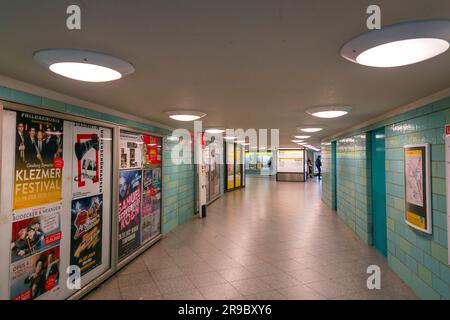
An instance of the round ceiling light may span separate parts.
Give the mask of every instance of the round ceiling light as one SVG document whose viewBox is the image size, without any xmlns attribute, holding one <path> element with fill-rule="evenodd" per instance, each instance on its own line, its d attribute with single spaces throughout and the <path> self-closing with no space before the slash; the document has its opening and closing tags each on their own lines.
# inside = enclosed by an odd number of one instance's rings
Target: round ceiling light
<svg viewBox="0 0 450 320">
<path fill-rule="evenodd" d="M 173 111 L 167 111 L 166 114 L 172 119 L 179 121 L 192 121 L 197 120 L 207 115 L 206 114 L 206 113 L 190 110 L 175 110 Z"/>
<path fill-rule="evenodd" d="M 359 35 L 345 44 L 341 50 L 341 55 L 348 60 L 363 65 L 374 67 L 395 67 L 409 65 L 430 59 L 443 53 L 449 49 L 450 33 L 450 19 L 437 19 L 435 20 L 425 20 L 400 23 L 388 26 Z"/>
<path fill-rule="evenodd" d="M 322 130 L 322 128 L 310 127 L 306 127 L 308 128 L 300 128 L 301 131 L 311 133 L 318 132 Z"/>
<path fill-rule="evenodd" d="M 209 129 L 205 129 L 206 134 L 207 133 L 214 134 L 219 134 L 225 132 L 225 130 L 224 129 L 216 128 L 207 128 Z"/>
<path fill-rule="evenodd" d="M 341 107 L 329 106 L 324 106 L 326 107 L 322 107 L 314 108 L 306 110 L 307 113 L 316 117 L 323 118 L 334 118 L 343 116 L 347 114 L 351 111 L 351 107 L 345 106 Z"/>
<path fill-rule="evenodd" d="M 304 135 L 295 135 L 294 137 L 298 139 L 306 139 L 310 138 L 310 136 Z"/>
<path fill-rule="evenodd" d="M 105 54 L 88 50 L 76 49 L 57 49 L 45 49 L 37 51 L 33 53 L 33 58 L 53 72 L 62 76 L 76 80 L 90 82 L 105 82 L 119 79 L 136 71 L 131 64 L 118 58 Z"/>
<path fill-rule="evenodd" d="M 290 140 L 295 143 L 300 143 L 304 142 L 304 140 Z"/>
</svg>

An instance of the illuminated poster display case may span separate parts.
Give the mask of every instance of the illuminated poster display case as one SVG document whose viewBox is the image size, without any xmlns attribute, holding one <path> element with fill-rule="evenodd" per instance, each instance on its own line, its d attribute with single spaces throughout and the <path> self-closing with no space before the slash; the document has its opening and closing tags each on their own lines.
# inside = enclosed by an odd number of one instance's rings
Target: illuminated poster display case
<svg viewBox="0 0 450 320">
<path fill-rule="evenodd" d="M 112 200 L 114 133 L 114 126 L 102 122 L 7 102 L 0 102 L 2 149 L 1 156 L 0 245 L 0 299 L 21 300 L 60 300 L 79 295 L 89 287 L 94 287 L 114 272 L 114 249 L 111 245 L 115 206 Z M 72 274 L 81 275 L 82 289 L 70 288 L 67 284 L 69 278 L 68 267 Z"/>
<path fill-rule="evenodd" d="M 122 128 L 120 131 L 119 150 L 120 165 L 119 174 L 118 207 L 118 258 L 120 263 L 134 257 L 148 243 L 160 237 L 161 233 L 162 189 L 162 138 L 158 136 L 147 133 L 134 131 Z"/>
<path fill-rule="evenodd" d="M 162 137 L 109 123 L 10 102 L 0 101 L 1 166 L 0 205 L 0 299 L 11 300 L 51 300 L 78 299 L 100 284 L 161 238 L 162 194 Z M 81 288 L 72 287 L 68 285 L 75 275 L 81 275 Z"/>
<path fill-rule="evenodd" d="M 297 148 L 279 148 L 277 151 L 277 181 L 305 181 L 305 166 L 306 150 Z"/>
</svg>

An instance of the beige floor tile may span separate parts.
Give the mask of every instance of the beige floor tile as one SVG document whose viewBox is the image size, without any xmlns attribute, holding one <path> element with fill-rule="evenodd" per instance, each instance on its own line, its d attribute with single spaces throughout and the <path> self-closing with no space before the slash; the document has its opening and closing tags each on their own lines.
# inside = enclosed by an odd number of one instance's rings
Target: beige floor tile
<svg viewBox="0 0 450 320">
<path fill-rule="evenodd" d="M 162 294 L 164 295 L 181 292 L 193 289 L 195 289 L 195 285 L 190 281 L 188 277 L 184 276 L 174 278 L 157 281 L 156 282 L 157 285 Z"/>
<path fill-rule="evenodd" d="M 131 286 L 135 286 L 143 284 L 153 283 L 154 282 L 149 272 L 148 271 L 144 271 L 144 272 L 133 273 L 129 274 L 119 274 L 117 278 L 119 288 L 123 288 Z"/>
<path fill-rule="evenodd" d="M 191 281 L 197 288 L 215 285 L 227 283 L 227 280 L 221 276 L 218 272 L 214 271 L 205 273 L 198 274 L 194 274 L 187 277 L 191 280 Z"/>
<path fill-rule="evenodd" d="M 234 281 L 230 282 L 232 286 L 236 288 L 239 292 L 240 294 L 245 296 L 259 293 L 267 291 L 273 289 L 270 285 L 266 283 L 259 278 L 253 278 L 251 279 L 247 279 Z"/>
<path fill-rule="evenodd" d="M 202 294 L 206 299 L 211 300 L 227 300 L 235 298 L 242 298 L 242 296 L 231 284 L 227 283 L 226 284 L 222 284 L 216 285 L 213 286 L 203 287 L 199 289 Z"/>
<path fill-rule="evenodd" d="M 161 296 L 161 293 L 155 283 L 150 283 L 148 284 L 144 284 L 124 287 L 120 289 L 121 294 L 123 300 L 144 300 L 156 298 L 156 297 Z"/>
</svg>

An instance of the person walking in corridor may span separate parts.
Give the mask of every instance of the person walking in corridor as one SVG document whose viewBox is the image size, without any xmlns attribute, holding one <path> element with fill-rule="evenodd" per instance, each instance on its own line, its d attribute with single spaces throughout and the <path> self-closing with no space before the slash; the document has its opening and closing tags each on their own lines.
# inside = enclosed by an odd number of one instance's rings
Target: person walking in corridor
<svg viewBox="0 0 450 320">
<path fill-rule="evenodd" d="M 315 163 L 316 167 L 318 171 L 318 179 L 321 180 L 321 165 L 322 167 L 321 157 L 319 154 L 318 156 Z"/>
<path fill-rule="evenodd" d="M 313 165 L 311 159 L 309 159 L 307 160 L 308 174 L 308 178 L 313 178 Z"/>
</svg>

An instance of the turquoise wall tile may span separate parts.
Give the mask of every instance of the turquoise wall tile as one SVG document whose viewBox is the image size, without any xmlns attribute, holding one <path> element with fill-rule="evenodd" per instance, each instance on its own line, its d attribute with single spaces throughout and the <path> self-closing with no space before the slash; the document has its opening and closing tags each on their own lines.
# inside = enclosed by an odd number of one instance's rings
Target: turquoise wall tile
<svg viewBox="0 0 450 320">
<path fill-rule="evenodd" d="M 449 299 L 450 269 L 448 261 L 447 208 L 445 170 L 444 124 L 450 123 L 450 96 L 437 102 L 412 111 L 401 114 L 365 128 L 346 133 L 336 139 L 339 148 L 337 173 L 338 215 L 364 240 L 370 239 L 370 212 L 363 204 L 371 202 L 369 188 L 370 168 L 364 164 L 364 147 L 357 139 L 359 135 L 381 126 L 385 126 L 386 144 L 386 206 L 388 226 L 388 263 L 399 276 L 423 299 Z M 407 226 L 404 220 L 405 201 L 404 197 L 403 156 L 403 145 L 417 143 L 430 143 L 432 216 L 433 234 L 428 235 Z M 328 196 L 331 181 L 324 176 L 322 197 L 325 203 L 329 205 Z M 330 164 L 324 160 L 324 172 L 330 169 Z M 365 158 L 370 158 L 368 152 Z"/>
<path fill-rule="evenodd" d="M 24 92 L 19 91 L 11 90 L 11 98 L 14 102 L 26 104 L 34 106 L 41 106 L 42 101 L 42 97 L 31 94 Z"/>
</svg>

